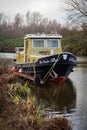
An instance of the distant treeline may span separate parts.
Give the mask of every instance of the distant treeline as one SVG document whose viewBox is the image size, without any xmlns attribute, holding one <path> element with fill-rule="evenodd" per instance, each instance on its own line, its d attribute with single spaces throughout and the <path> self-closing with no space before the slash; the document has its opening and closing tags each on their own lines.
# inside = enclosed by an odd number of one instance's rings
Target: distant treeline
<svg viewBox="0 0 87 130">
<path fill-rule="evenodd" d="M 25 34 L 27 34 L 46 33 L 46 34 L 53 33 L 53 32 L 58 33 L 62 35 L 63 35 L 63 41 L 62 39 L 63 49 L 65 51 L 69 51 L 77 55 L 87 55 L 87 28 L 83 26 L 82 25 L 81 29 L 76 29 L 78 28 L 74 27 L 72 29 L 68 26 L 70 25 L 68 23 L 67 26 L 64 26 L 59 23 L 55 20 L 48 20 L 48 18 L 43 18 L 41 14 L 38 12 L 32 12 L 34 13 L 27 12 L 24 18 L 20 13 L 19 15 L 19 13 L 15 15 L 14 19 L 10 21 L 10 20 L 4 13 L 0 13 L 0 52 L 15 52 L 15 47 L 18 46 L 23 46 L 23 39 Z"/>
</svg>

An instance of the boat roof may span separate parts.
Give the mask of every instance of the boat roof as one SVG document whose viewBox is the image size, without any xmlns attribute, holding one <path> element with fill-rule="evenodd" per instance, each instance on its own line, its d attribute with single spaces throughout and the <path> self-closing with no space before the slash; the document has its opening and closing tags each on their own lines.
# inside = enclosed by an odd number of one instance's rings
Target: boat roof
<svg viewBox="0 0 87 130">
<path fill-rule="evenodd" d="M 26 34 L 24 38 L 25 39 L 61 39 L 62 37 L 62 35 L 58 34 Z"/>
</svg>

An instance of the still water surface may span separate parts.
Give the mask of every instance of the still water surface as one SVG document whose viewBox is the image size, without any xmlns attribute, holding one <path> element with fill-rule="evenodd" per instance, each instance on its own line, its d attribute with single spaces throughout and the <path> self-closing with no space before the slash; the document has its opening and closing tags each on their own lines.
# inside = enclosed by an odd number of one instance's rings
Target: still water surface
<svg viewBox="0 0 87 130">
<path fill-rule="evenodd" d="M 48 115 L 48 117 L 58 116 L 62 116 L 67 117 L 70 121 L 73 127 L 73 130 L 87 130 L 87 65 L 83 66 L 81 65 L 74 68 L 74 72 L 70 74 L 69 79 L 65 82 L 61 84 L 55 83 L 57 84 L 49 83 L 45 86 L 44 87 L 39 89 L 37 98 L 39 103 L 40 104 L 44 104 L 44 107 L 48 109 L 49 110 Z"/>
<path fill-rule="evenodd" d="M 49 83 L 48 83 L 44 86 L 38 89 L 36 90 L 38 90 L 36 94 L 37 99 L 37 103 L 41 104 L 42 105 L 48 110 L 47 117 L 60 116 L 64 116 L 68 118 L 71 123 L 73 127 L 73 130 L 87 130 L 87 64 L 83 65 L 79 64 L 81 65 L 76 65 L 78 66 L 74 68 L 74 72 L 71 73 L 68 80 L 61 84 L 55 83 L 57 84 Z M 85 59 L 81 57 L 77 58 L 82 61 L 86 60 L 87 62 L 87 57 L 85 57 Z M 11 59 L 12 57 L 13 56 L 9 54 L 8 53 L 7 58 L 10 56 Z M 2 56 L 0 52 L 0 57 L 2 58 L 4 58 L 2 57 L 7 55 L 3 55 Z"/>
<path fill-rule="evenodd" d="M 10 59 L 8 58 L 15 59 L 16 57 L 16 53 L 0 53 L 0 60 L 1 58 L 6 59 Z"/>
</svg>

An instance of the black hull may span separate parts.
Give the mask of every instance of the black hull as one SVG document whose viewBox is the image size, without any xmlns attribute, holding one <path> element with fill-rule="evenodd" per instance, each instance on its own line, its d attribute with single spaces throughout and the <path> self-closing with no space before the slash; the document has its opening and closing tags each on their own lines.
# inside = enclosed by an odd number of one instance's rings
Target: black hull
<svg viewBox="0 0 87 130">
<path fill-rule="evenodd" d="M 15 62 L 14 65 L 16 67 L 19 69 L 20 68 L 22 68 L 22 73 L 33 76 L 33 77 L 37 74 L 39 74 L 42 80 L 57 79 L 61 77 L 66 77 L 66 79 L 73 70 L 73 67 L 76 66 L 76 62 L 77 60 L 76 56 L 73 55 L 73 54 L 66 52 L 63 53 L 55 55 L 53 55 L 46 57 L 38 59 L 38 61 L 36 62 L 20 64 Z"/>
</svg>

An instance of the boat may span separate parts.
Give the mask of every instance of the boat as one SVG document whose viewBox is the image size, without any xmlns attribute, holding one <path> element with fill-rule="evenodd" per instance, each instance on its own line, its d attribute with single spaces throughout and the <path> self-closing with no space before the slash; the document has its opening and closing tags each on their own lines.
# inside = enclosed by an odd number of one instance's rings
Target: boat
<svg viewBox="0 0 87 130">
<path fill-rule="evenodd" d="M 58 34 L 26 34 L 24 38 L 24 47 L 16 47 L 16 60 L 14 60 L 14 68 L 16 71 L 20 76 L 29 77 L 30 80 L 38 82 L 39 81 L 40 83 L 44 83 L 48 81 L 57 82 L 61 81 L 61 82 L 67 79 L 70 73 L 73 72 L 73 68 L 76 66 L 77 58 L 75 55 L 69 52 L 62 51 L 62 46 L 61 42 L 62 38 L 62 35 Z"/>
</svg>

